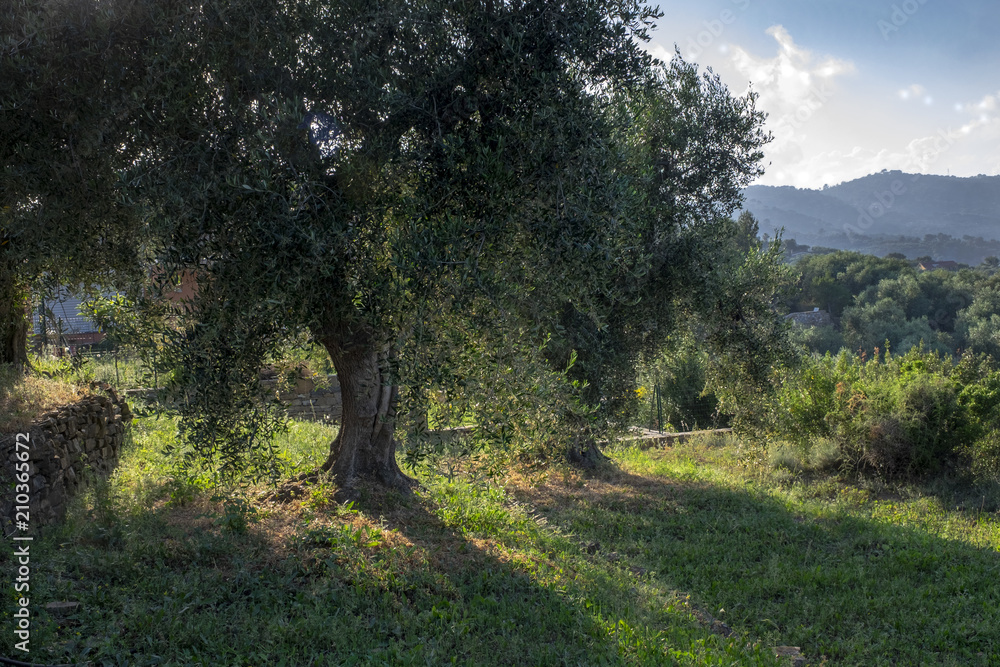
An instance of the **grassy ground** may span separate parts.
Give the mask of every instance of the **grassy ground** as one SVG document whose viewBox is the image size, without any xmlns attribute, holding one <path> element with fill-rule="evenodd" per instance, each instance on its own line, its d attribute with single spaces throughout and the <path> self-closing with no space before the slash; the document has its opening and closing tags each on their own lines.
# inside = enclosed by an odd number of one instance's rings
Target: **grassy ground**
<svg viewBox="0 0 1000 667">
<path fill-rule="evenodd" d="M 618 455 L 619 472 L 577 490 L 555 487 L 523 491 L 519 496 L 558 526 L 654 572 L 660 586 L 689 591 L 698 605 L 716 612 L 726 623 L 770 644 L 798 645 L 810 661 L 857 665 L 896 664 L 987 665 L 1000 660 L 1000 515 L 982 509 L 991 507 L 989 489 L 981 499 L 967 489 L 865 486 L 832 477 L 811 477 L 782 470 L 748 473 L 740 469 L 726 438 L 711 438 L 659 452 L 622 451 Z"/>
<path fill-rule="evenodd" d="M 7 432 L 23 430 L 37 416 L 58 407 L 80 400 L 84 395 L 84 390 L 74 384 L 35 375 L 26 375 L 16 367 L 8 364 L 0 364 L 0 430 Z"/>
<path fill-rule="evenodd" d="M 727 638 L 713 632 L 684 592 L 668 588 L 643 571 L 586 550 L 577 537 L 544 522 L 502 489 L 425 478 L 426 489 L 413 499 L 367 491 L 355 507 L 334 505 L 330 487 L 309 487 L 300 500 L 280 505 L 234 495 L 218 500 L 195 484 L 172 481 L 157 449 L 173 436 L 173 422 L 148 418 L 135 423 L 133 439 L 115 476 L 80 503 L 64 527 L 49 532 L 32 546 L 32 660 L 50 663 L 86 659 L 98 664 L 311 665 L 427 665 L 778 664 L 768 650 L 740 631 Z M 288 475 L 320 459 L 333 431 L 316 425 L 296 423 L 282 444 Z M 47 613 L 45 603 L 65 600 L 81 602 L 80 610 L 64 618 Z M 13 655 L 11 632 L 2 633 L 0 651 Z"/>
<path fill-rule="evenodd" d="M 329 486 L 304 488 L 302 497 L 281 505 L 252 495 L 216 497 L 194 483 L 173 481 L 157 450 L 174 435 L 172 421 L 139 420 L 121 465 L 112 479 L 79 502 L 66 526 L 49 532 L 32 547 L 32 660 L 51 663 L 86 659 L 98 664 L 312 665 L 617 665 L 777 665 L 771 646 L 799 645 L 811 664 L 991 664 L 1000 652 L 1000 524 L 994 514 L 954 508 L 950 502 L 917 490 L 871 490 L 828 478 L 813 481 L 786 472 L 744 473 L 725 439 L 706 439 L 659 451 L 623 450 L 613 453 L 616 465 L 591 478 L 557 470 L 542 486 L 512 477 L 503 488 L 424 476 L 425 489 L 413 499 L 367 489 L 353 508 L 333 504 Z M 288 475 L 319 461 L 333 430 L 297 422 L 282 443 Z M 58 600 L 80 601 L 80 610 L 64 618 L 48 614 L 43 605 Z M 0 633 L 0 653 L 13 655 L 11 632 Z"/>
<path fill-rule="evenodd" d="M 87 384 L 93 381 L 106 382 L 119 390 L 153 387 L 154 383 L 152 372 L 136 360 L 127 357 L 124 353 L 120 354 L 116 365 L 116 355 L 112 352 L 97 352 L 59 358 L 47 356 L 30 355 L 30 361 L 36 375 L 43 375 L 67 383 Z M 162 385 L 163 378 L 158 376 L 157 381 Z"/>
</svg>

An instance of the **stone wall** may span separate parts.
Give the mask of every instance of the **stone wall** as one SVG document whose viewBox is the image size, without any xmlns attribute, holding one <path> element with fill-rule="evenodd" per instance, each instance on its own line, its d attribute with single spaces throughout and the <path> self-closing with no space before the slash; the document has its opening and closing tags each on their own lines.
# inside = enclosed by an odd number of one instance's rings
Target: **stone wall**
<svg viewBox="0 0 1000 667">
<path fill-rule="evenodd" d="M 342 414 L 341 399 L 341 389 L 336 375 L 330 375 L 319 383 L 323 387 L 317 386 L 317 382 L 312 379 L 299 379 L 294 387 L 290 387 L 288 391 L 278 392 L 278 399 L 287 406 L 286 410 L 289 417 L 302 420 L 315 421 L 336 422 L 340 420 Z M 268 391 L 274 391 L 276 386 L 276 380 L 266 380 L 261 382 Z"/>
<path fill-rule="evenodd" d="M 331 375 L 323 379 L 300 378 L 293 385 L 277 393 L 278 399 L 284 404 L 287 415 L 294 419 L 311 421 L 338 422 L 342 416 L 341 389 L 336 375 Z M 157 391 L 153 389 L 126 390 L 127 396 L 140 398 L 149 402 L 157 401 Z M 261 381 L 262 387 L 266 393 L 271 394 L 277 391 L 277 379 L 266 379 Z"/>
<path fill-rule="evenodd" d="M 7 433 L 0 437 L 0 460 L 3 464 L 2 513 L 3 529 L 6 535 L 17 529 L 16 522 L 24 518 L 17 515 L 16 509 L 21 503 L 25 484 L 28 492 L 28 525 L 31 529 L 60 520 L 65 516 L 67 501 L 83 490 L 93 476 L 106 476 L 116 467 L 127 423 L 132 418 L 127 404 L 111 391 L 111 396 L 94 395 L 41 416 L 21 433 Z"/>
<path fill-rule="evenodd" d="M 824 310 L 811 311 L 791 313 L 785 316 L 785 317 L 805 326 L 829 326 L 834 324 L 833 320 L 829 312 Z"/>
</svg>

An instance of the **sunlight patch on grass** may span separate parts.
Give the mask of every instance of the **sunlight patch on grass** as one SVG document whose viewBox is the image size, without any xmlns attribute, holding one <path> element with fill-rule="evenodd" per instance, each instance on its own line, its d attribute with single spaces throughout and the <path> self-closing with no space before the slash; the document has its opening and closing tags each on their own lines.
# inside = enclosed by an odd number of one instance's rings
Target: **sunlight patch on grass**
<svg viewBox="0 0 1000 667">
<path fill-rule="evenodd" d="M 362 484 L 360 500 L 351 507 L 332 502 L 333 485 L 323 482 L 309 486 L 303 496 L 287 503 L 260 502 L 254 489 L 243 490 L 244 505 L 190 482 L 175 480 L 161 447 L 177 436 L 175 419 L 137 419 L 117 472 L 75 502 L 68 522 L 32 546 L 46 573 L 31 583 L 37 618 L 33 623 L 32 646 L 43 661 L 139 662 L 156 660 L 172 664 L 341 664 L 363 655 L 365 664 L 559 665 L 563 664 L 654 665 L 777 665 L 772 655 L 740 632 L 728 638 L 711 632 L 685 595 L 618 561 L 587 552 L 574 534 L 545 522 L 534 507 L 500 487 L 424 476 L 424 490 L 411 497 Z M 335 430 L 295 423 L 280 443 L 289 471 L 308 469 L 321 462 Z M 48 615 L 43 604 L 52 600 L 79 600 L 82 611 L 66 619 Z M 231 508 L 248 513 L 244 524 Z M 11 648 L 4 637 L 0 652 Z"/>
<path fill-rule="evenodd" d="M 87 393 L 75 384 L 33 375 L 25 375 L 14 366 L 9 364 L 1 364 L 0 369 L 0 429 L 7 431 L 24 430 L 37 417 L 64 405 L 74 403 L 82 399 Z"/>
</svg>

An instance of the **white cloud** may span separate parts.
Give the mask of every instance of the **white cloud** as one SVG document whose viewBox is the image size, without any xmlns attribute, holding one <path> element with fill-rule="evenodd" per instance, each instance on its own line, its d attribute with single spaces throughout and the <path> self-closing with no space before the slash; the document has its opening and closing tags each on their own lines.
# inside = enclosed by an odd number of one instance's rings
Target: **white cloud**
<svg viewBox="0 0 1000 667">
<path fill-rule="evenodd" d="M 799 173 L 797 165 L 805 159 L 804 145 L 808 137 L 808 129 L 815 116 L 836 93 L 835 78 L 855 72 L 853 62 L 831 56 L 817 57 L 811 51 L 796 44 L 789 32 L 782 25 L 774 25 L 765 32 L 777 41 L 778 53 L 772 57 L 757 57 L 733 44 L 731 48 L 730 62 L 737 72 L 748 80 L 752 89 L 759 94 L 757 107 L 768 113 L 767 127 L 773 132 L 774 140 L 766 149 L 766 157 L 776 166 L 774 177 L 783 182 L 795 181 Z"/>
<path fill-rule="evenodd" d="M 796 43 L 785 29 L 776 25 L 767 31 L 779 44 L 776 56 L 759 59 L 734 46 L 731 61 L 739 73 L 751 80 L 754 89 L 760 93 L 758 107 L 770 113 L 768 124 L 775 138 L 765 151 L 771 165 L 761 182 L 814 188 L 849 180 L 886 169 L 915 173 L 945 173 L 946 169 L 955 174 L 996 173 L 996 148 L 1000 143 L 1000 91 L 953 107 L 965 120 L 957 126 L 939 114 L 903 119 L 882 109 L 869 114 L 858 111 L 871 108 L 872 99 L 838 85 L 845 75 L 856 72 L 852 62 L 829 56 L 818 57 Z M 912 83 L 897 90 L 898 98 L 928 107 L 937 106 L 927 86 L 921 83 Z"/>
<path fill-rule="evenodd" d="M 646 50 L 651 55 L 655 58 L 668 63 L 674 58 L 674 52 L 659 44 L 648 42 L 644 43 L 640 43 L 640 46 Z"/>
<path fill-rule="evenodd" d="M 1000 90 L 994 88 L 949 99 L 941 97 L 944 84 L 927 72 L 910 70 L 906 84 L 885 75 L 876 63 L 855 63 L 836 54 L 817 52 L 797 42 L 782 25 L 774 25 L 765 32 L 773 41 L 771 50 L 755 53 L 742 46 L 736 31 L 699 45 L 702 66 L 712 65 L 735 93 L 746 85 L 758 95 L 757 109 L 768 113 L 767 126 L 775 138 L 765 149 L 764 167 L 768 170 L 759 183 L 815 187 L 849 180 L 886 169 L 922 173 L 950 173 L 960 175 L 1000 172 Z M 669 61 L 674 52 L 654 43 L 646 47 L 654 56 Z M 893 104 L 891 97 L 906 104 Z"/>
<path fill-rule="evenodd" d="M 971 118 L 963 128 L 964 131 L 969 132 L 966 128 L 973 129 L 984 126 L 989 125 L 995 121 L 1000 120 L 1000 93 L 988 94 L 981 98 L 979 101 L 960 105 L 962 110 L 968 113 Z"/>
<path fill-rule="evenodd" d="M 793 38 L 783 26 L 776 25 L 767 29 L 767 33 L 775 39 L 779 47 L 777 55 L 770 58 L 757 58 L 738 46 L 732 46 L 731 62 L 736 69 L 752 83 L 754 90 L 760 94 L 759 106 L 773 116 L 778 117 L 801 115 L 803 108 L 812 108 L 823 105 L 828 94 L 821 89 L 828 86 L 835 77 L 855 72 L 853 62 L 828 56 L 816 63 L 812 52 L 795 44 Z"/>
<path fill-rule="evenodd" d="M 943 129 L 911 140 L 898 149 L 872 148 L 855 145 L 850 150 L 836 149 L 809 154 L 792 164 L 783 161 L 765 182 L 794 185 L 801 187 L 818 188 L 824 183 L 833 184 L 857 178 L 886 169 L 914 173 L 943 173 L 949 169 L 953 174 L 970 176 L 979 173 L 1000 173 L 1000 166 L 989 146 L 996 146 L 1000 135 L 1000 121 L 993 119 L 986 121 L 977 118 L 956 129 Z"/>
<path fill-rule="evenodd" d="M 900 99 L 905 100 L 919 98 L 926 93 L 926 89 L 921 84 L 911 84 L 911 85 L 899 90 L 898 95 Z"/>
</svg>

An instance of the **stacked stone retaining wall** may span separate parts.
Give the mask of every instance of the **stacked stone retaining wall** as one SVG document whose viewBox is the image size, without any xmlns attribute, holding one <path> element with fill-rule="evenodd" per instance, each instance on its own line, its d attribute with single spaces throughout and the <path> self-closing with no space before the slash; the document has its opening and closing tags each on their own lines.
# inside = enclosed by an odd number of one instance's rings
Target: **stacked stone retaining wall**
<svg viewBox="0 0 1000 667">
<path fill-rule="evenodd" d="M 290 418 L 313 421 L 338 422 L 342 416 L 341 389 L 336 375 L 331 375 L 318 382 L 312 379 L 299 379 L 294 386 L 277 394 L 279 400 L 286 405 L 287 414 Z M 262 383 L 268 391 L 275 391 L 277 384 L 275 380 L 267 380 Z"/>
<path fill-rule="evenodd" d="M 19 521 L 32 531 L 43 525 L 61 520 L 65 515 L 68 501 L 83 490 L 94 476 L 108 476 L 116 466 L 131 413 L 126 403 L 111 392 L 111 397 L 99 395 L 91 396 L 38 417 L 23 431 L 6 433 L 0 436 L 0 461 L 2 465 L 2 521 L 5 534 L 26 530 L 18 527 Z M 23 515 L 26 498 L 27 521 Z"/>
</svg>

